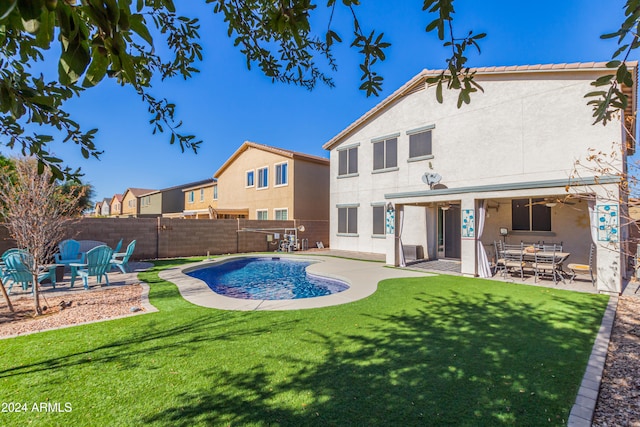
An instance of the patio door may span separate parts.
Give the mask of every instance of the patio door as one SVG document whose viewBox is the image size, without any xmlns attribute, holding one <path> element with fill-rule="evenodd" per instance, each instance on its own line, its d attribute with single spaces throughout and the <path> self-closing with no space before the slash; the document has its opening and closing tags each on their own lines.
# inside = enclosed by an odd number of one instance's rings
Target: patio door
<svg viewBox="0 0 640 427">
<path fill-rule="evenodd" d="M 450 258 L 457 259 L 461 259 L 461 214 L 459 205 L 450 205 L 448 209 L 444 210 L 438 207 L 438 257 Z"/>
</svg>

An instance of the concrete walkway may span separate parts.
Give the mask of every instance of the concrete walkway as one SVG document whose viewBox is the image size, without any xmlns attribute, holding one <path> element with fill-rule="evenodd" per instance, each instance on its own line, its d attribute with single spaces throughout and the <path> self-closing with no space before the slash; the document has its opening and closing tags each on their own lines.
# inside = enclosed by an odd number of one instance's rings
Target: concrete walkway
<svg viewBox="0 0 640 427">
<path fill-rule="evenodd" d="M 159 273 L 160 278 L 176 284 L 182 296 L 188 301 L 200 306 L 219 309 L 248 311 L 255 310 L 293 310 L 323 307 L 344 304 L 365 298 L 375 292 L 379 281 L 390 278 L 413 277 L 425 277 L 434 275 L 429 273 L 387 268 L 383 263 L 313 255 L 290 255 L 276 254 L 281 258 L 311 261 L 315 263 L 307 267 L 307 272 L 313 275 L 340 280 L 345 282 L 349 285 L 349 289 L 336 294 L 319 297 L 290 300 L 246 300 L 227 297 L 218 294 L 212 291 L 204 281 L 190 277 L 184 273 L 191 271 L 215 265 L 237 257 L 233 256 L 218 258 L 214 260 L 200 262 L 164 270 Z M 275 255 L 254 255 L 258 257 L 270 258 Z"/>
</svg>

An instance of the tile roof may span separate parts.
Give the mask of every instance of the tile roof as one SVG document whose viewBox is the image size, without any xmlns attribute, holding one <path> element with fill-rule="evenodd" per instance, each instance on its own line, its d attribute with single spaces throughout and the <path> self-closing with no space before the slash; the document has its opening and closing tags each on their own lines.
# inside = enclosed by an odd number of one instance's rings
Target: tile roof
<svg viewBox="0 0 640 427">
<path fill-rule="evenodd" d="M 267 145 L 249 141 L 245 141 L 227 160 L 218 170 L 214 175 L 216 178 L 225 170 L 244 152 L 250 148 L 254 148 L 291 158 L 329 165 L 329 159 L 321 157 L 285 149 L 269 146 Z"/>
</svg>

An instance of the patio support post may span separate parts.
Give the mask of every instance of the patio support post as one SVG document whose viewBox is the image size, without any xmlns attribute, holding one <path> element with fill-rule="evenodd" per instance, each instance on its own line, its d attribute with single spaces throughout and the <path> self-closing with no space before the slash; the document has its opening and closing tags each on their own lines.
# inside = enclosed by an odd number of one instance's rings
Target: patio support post
<svg viewBox="0 0 640 427">
<path fill-rule="evenodd" d="M 394 230 L 386 230 L 386 265 L 399 266 L 400 264 L 400 247 L 399 249 L 400 241 L 400 214 L 403 210 L 403 205 L 394 204 Z"/>
<path fill-rule="evenodd" d="M 463 228 L 461 231 L 461 273 L 465 276 L 472 277 L 476 276 L 476 255 L 477 248 L 475 235 L 475 215 L 476 217 L 475 200 L 473 197 L 466 197 L 461 199 L 461 223 Z"/>
<path fill-rule="evenodd" d="M 617 198 L 617 188 L 613 189 L 611 187 L 601 189 L 596 196 L 595 211 L 590 221 L 595 221 L 596 245 L 596 287 L 599 292 L 618 294 L 622 291 L 622 277 L 625 269 L 624 254 L 620 249 L 622 244 L 621 239 L 621 230 L 623 219 L 619 218 L 620 208 Z"/>
</svg>

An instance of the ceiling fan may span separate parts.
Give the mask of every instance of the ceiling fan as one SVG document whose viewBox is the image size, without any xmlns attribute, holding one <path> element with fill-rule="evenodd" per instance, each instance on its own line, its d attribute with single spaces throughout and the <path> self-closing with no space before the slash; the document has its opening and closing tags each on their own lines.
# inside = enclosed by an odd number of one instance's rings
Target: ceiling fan
<svg viewBox="0 0 640 427">
<path fill-rule="evenodd" d="M 566 196 L 564 197 L 546 197 L 541 200 L 527 204 L 526 206 L 543 205 L 550 208 L 554 207 L 559 204 L 568 205 L 575 205 L 575 201 L 571 201 L 571 196 Z"/>
</svg>

